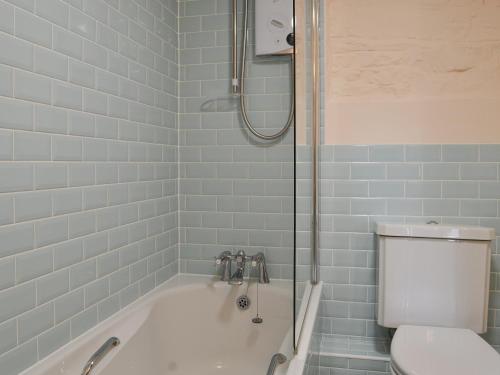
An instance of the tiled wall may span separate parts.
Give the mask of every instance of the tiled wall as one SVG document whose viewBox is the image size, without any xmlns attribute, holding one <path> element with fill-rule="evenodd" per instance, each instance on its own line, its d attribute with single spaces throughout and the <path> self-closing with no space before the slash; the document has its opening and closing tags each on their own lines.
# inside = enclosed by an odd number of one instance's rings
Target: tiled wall
<svg viewBox="0 0 500 375">
<path fill-rule="evenodd" d="M 323 299 L 321 305 L 322 333 L 331 334 L 377 337 L 386 335 L 386 331 L 377 326 L 375 319 L 375 262 L 376 258 L 374 233 L 375 222 L 391 222 L 424 223 L 433 220 L 443 223 L 480 225 L 494 228 L 500 236 L 500 145 L 416 145 L 338 146 L 322 145 L 321 186 L 321 279 L 325 282 Z M 490 302 L 488 332 L 485 337 L 490 343 L 500 348 L 500 253 L 497 242 L 494 246 L 492 258 Z"/>
<path fill-rule="evenodd" d="M 67 0 L 0 0 L 0 365 L 2 375 L 16 374 L 90 328 L 172 276 L 177 272 L 177 96 L 178 64 L 177 4 L 175 0 Z"/>
<path fill-rule="evenodd" d="M 182 272 L 211 274 L 215 272 L 214 257 L 223 250 L 240 248 L 252 254 L 261 251 L 266 252 L 271 277 L 291 277 L 293 256 L 293 130 L 277 142 L 261 143 L 246 131 L 239 114 L 238 98 L 230 95 L 231 71 L 231 0 L 226 0 L 180 1 L 180 120 L 180 252 Z M 250 42 L 247 86 L 250 118 L 262 132 L 276 132 L 287 120 L 290 97 L 290 67 L 287 57 L 254 58 L 253 46 Z M 240 20 L 241 27 L 242 2 L 239 2 Z M 249 33 L 251 42 L 253 38 L 253 28 Z M 249 20 L 253 25 L 253 11 Z"/>
</svg>

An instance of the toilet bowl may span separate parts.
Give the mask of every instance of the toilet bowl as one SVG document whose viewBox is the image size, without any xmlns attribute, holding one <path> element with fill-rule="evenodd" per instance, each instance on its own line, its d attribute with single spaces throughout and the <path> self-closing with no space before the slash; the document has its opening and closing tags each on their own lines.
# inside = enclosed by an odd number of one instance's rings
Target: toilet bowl
<svg viewBox="0 0 500 375">
<path fill-rule="evenodd" d="M 391 374 L 398 375 L 500 375 L 500 355 L 485 341 L 479 335 L 468 329 L 436 327 L 416 326 L 403 325 L 398 328 L 394 336 L 391 346 Z"/>
</svg>

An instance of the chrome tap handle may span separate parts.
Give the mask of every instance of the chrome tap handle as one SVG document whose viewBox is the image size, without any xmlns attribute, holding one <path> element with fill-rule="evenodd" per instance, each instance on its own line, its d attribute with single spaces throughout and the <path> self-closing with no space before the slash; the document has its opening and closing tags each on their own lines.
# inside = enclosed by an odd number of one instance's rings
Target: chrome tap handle
<svg viewBox="0 0 500 375">
<path fill-rule="evenodd" d="M 252 258 L 252 264 L 254 264 L 258 267 L 259 279 L 259 283 L 264 284 L 268 284 L 270 281 L 268 274 L 265 256 L 261 251 Z"/>
<path fill-rule="evenodd" d="M 231 252 L 229 251 L 223 251 L 219 256 L 215 258 L 216 264 L 217 265 L 222 265 L 221 277 L 221 281 L 229 281 L 231 276 L 231 262 L 233 257 Z"/>
</svg>

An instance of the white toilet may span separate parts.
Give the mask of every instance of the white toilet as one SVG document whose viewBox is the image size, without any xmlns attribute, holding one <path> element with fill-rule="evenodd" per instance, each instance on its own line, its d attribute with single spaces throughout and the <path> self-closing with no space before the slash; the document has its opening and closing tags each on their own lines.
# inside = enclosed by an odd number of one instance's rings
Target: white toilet
<svg viewBox="0 0 500 375">
<path fill-rule="evenodd" d="M 491 249 L 491 240 L 495 238 L 494 230 L 489 228 L 433 225 L 378 224 L 377 228 L 379 257 L 378 262 L 378 325 L 397 329 L 391 345 L 391 374 L 400 375 L 500 375 L 500 355 L 476 333 L 485 333 L 487 326 Z"/>
</svg>

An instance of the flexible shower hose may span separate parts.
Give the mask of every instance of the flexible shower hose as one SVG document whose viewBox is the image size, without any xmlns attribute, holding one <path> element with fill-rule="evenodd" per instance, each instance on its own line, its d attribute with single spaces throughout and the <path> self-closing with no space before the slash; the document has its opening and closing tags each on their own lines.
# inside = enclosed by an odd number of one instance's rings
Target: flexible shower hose
<svg viewBox="0 0 500 375">
<path fill-rule="evenodd" d="M 274 140 L 285 134 L 292 124 L 294 117 L 294 108 L 295 104 L 294 97 L 294 58 L 292 53 L 290 56 L 290 61 L 291 95 L 290 110 L 286 124 L 281 130 L 276 133 L 269 135 L 264 134 L 256 130 L 252 124 L 248 116 L 247 111 L 245 95 L 246 58 L 248 39 L 248 25 L 249 1 L 245 0 L 244 31 L 241 59 L 241 71 L 240 94 L 240 103 L 241 113 L 243 120 L 250 132 L 260 139 L 267 140 Z"/>
</svg>

